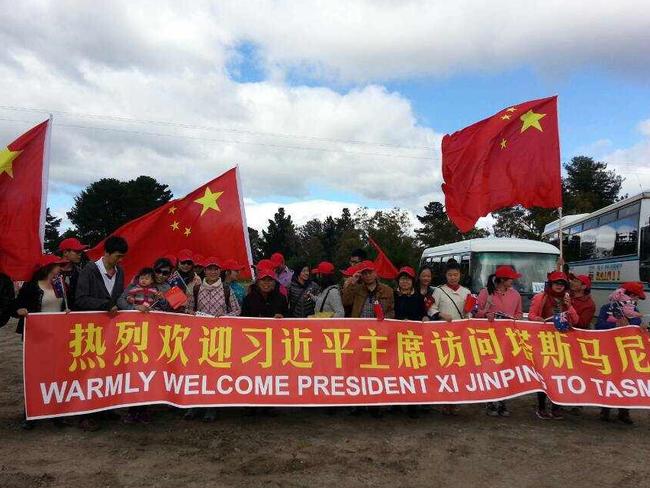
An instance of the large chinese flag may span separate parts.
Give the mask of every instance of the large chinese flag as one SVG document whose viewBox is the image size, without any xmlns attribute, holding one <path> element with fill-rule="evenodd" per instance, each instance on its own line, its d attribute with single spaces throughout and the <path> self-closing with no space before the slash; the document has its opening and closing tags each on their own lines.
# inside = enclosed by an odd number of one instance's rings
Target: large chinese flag
<svg viewBox="0 0 650 488">
<path fill-rule="evenodd" d="M 47 182 L 46 144 L 50 121 L 45 121 L 30 130 L 4 148 L 0 149 L 0 270 L 16 281 L 23 281 L 31 279 L 35 265 L 42 253 Z"/>
<path fill-rule="evenodd" d="M 131 279 L 142 267 L 151 267 L 157 258 L 170 254 L 176 255 L 181 249 L 187 249 L 207 257 L 215 257 L 219 260 L 234 259 L 244 266 L 242 273 L 242 277 L 250 277 L 251 255 L 242 197 L 240 190 L 238 168 L 233 168 L 187 195 L 181 199 L 173 200 L 143 216 L 124 225 L 112 234 L 123 237 L 128 241 L 129 250 L 122 264 L 124 268 L 126 278 Z M 103 241 L 87 253 L 96 260 L 103 254 Z"/>
<path fill-rule="evenodd" d="M 562 205 L 561 175 L 557 110 L 557 97 L 553 96 L 508 107 L 492 116 L 443 138 L 442 145 L 442 162 L 446 211 L 449 217 L 463 233 L 471 230 L 479 218 L 495 210 L 520 204 L 528 208 L 535 206 L 549 208 L 556 208 Z"/>
<path fill-rule="evenodd" d="M 376 272 L 379 277 L 383 279 L 395 279 L 398 273 L 398 269 L 394 265 L 378 244 L 371 238 L 368 238 L 370 244 L 374 247 L 377 253 L 374 263 Z"/>
</svg>

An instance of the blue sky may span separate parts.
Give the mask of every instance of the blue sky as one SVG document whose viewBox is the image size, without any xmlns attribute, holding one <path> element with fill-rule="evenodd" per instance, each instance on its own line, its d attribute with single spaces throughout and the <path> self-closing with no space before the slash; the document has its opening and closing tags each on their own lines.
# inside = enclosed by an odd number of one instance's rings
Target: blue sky
<svg viewBox="0 0 650 488">
<path fill-rule="evenodd" d="M 65 217 L 77 192 L 100 177 L 133 178 L 146 173 L 169 185 L 179 197 L 237 163 L 241 167 L 248 222 L 260 230 L 280 204 L 288 208 L 298 223 L 339 213 L 342 207 L 403 208 L 416 215 L 428 201 L 441 199 L 440 138 L 518 102 L 559 94 L 562 160 L 584 153 L 606 161 L 628 179 L 624 191 L 631 193 L 650 186 L 650 14 L 645 1 L 529 3 L 503 0 L 488 3 L 475 0 L 451 2 L 415 0 L 375 2 L 364 0 L 349 2 L 232 1 L 196 2 L 189 8 L 172 1 L 115 1 L 101 6 L 52 2 L 22 2 L 0 14 L 0 124 L 0 141 L 8 142 L 50 112 L 54 113 L 49 204 L 56 215 Z"/>
</svg>

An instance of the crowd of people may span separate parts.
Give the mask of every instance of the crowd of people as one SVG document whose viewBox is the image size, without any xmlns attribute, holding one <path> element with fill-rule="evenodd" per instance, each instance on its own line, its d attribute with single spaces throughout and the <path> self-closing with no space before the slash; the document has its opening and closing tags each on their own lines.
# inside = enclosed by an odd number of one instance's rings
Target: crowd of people
<svg viewBox="0 0 650 488">
<path fill-rule="evenodd" d="M 113 314 L 119 310 L 162 311 L 219 316 L 317 318 L 341 318 L 346 317 L 448 322 L 472 316 L 492 321 L 499 318 L 523 319 L 522 298 L 512 283 L 522 276 L 509 265 L 498 266 L 476 298 L 475 303 L 468 309 L 471 291 L 462 285 L 461 267 L 453 259 L 446 263 L 445 283 L 433 283 L 433 270 L 425 266 L 418 271 L 406 265 L 398 270 L 394 288 L 379 280 L 374 264 L 360 248 L 351 253 L 349 267 L 341 272 L 343 279 L 339 279 L 335 266 L 329 262 L 321 262 L 314 268 L 303 262 L 289 269 L 282 254 L 276 253 L 258 262 L 254 268 L 254 281 L 247 286 L 237 279 L 244 266 L 231 259 L 221 260 L 214 257 L 203 257 L 188 250 L 155 259 L 151 266 L 141 269 L 130 283 L 125 283 L 125 275 L 120 263 L 128 251 L 128 243 L 117 235 L 105 240 L 103 256 L 95 261 L 84 262 L 85 245 L 74 238 L 63 239 L 59 247 L 60 255 L 44 254 L 36 266 L 32 279 L 22 284 L 15 298 L 12 279 L 0 273 L 1 326 L 12 316 L 18 318 L 17 332 L 22 334 L 24 319 L 29 313 L 68 311 L 105 311 Z M 583 328 L 607 329 L 629 325 L 641 325 L 642 317 L 635 304 L 645 298 L 643 282 L 622 283 L 596 315 L 596 306 L 590 295 L 591 281 L 587 275 L 577 275 L 550 269 L 545 289 L 532 298 L 528 319 L 534 321 L 551 321 L 561 330 Z M 563 418 L 562 408 L 550 402 L 545 393 L 538 393 L 536 414 L 540 419 L 558 420 Z M 126 423 L 150 422 L 147 407 L 134 407 L 122 418 Z M 185 418 L 212 421 L 217 417 L 214 409 L 192 409 L 185 414 Z M 510 416 L 506 402 L 488 402 L 486 409 L 487 416 Z M 97 429 L 102 415 L 86 415 L 79 418 L 79 425 L 88 431 Z M 188 299 L 174 308 L 168 301 L 168 291 L 177 286 Z M 619 409 L 617 419 L 626 424 L 633 424 L 629 410 Z M 443 405 L 442 412 L 449 415 L 457 415 L 458 405 Z M 610 409 L 602 408 L 600 415 L 603 421 L 610 421 Z M 413 407 L 406 410 L 410 416 L 418 416 L 417 409 Z M 371 415 L 381 415 L 381 409 L 369 408 Z M 25 420 L 22 427 L 29 429 L 34 424 Z M 353 414 L 360 414 L 365 409 L 355 408 Z"/>
</svg>

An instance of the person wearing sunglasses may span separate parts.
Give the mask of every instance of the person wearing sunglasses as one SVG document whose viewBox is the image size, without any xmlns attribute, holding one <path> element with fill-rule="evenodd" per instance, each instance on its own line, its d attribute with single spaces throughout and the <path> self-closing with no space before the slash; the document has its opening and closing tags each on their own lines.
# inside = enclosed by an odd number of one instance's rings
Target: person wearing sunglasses
<svg viewBox="0 0 650 488">
<path fill-rule="evenodd" d="M 128 301 L 128 296 L 129 292 L 136 284 L 132 283 L 123 293 L 118 300 L 118 306 L 120 310 L 163 311 L 174 311 L 171 307 L 164 296 L 166 292 L 170 290 L 172 286 L 167 282 L 172 272 L 172 263 L 167 257 L 161 257 L 156 260 L 153 266 L 154 274 L 153 286 L 157 289 L 158 294 L 153 304 L 145 309 L 144 307 L 138 307 Z"/>
<path fill-rule="evenodd" d="M 171 275 L 168 280 L 168 282 L 172 287 L 177 286 L 186 294 L 192 289 L 195 284 L 201 285 L 201 278 L 195 273 L 194 268 L 195 261 L 192 251 L 184 249 L 179 252 L 177 258 L 177 268 Z"/>
</svg>

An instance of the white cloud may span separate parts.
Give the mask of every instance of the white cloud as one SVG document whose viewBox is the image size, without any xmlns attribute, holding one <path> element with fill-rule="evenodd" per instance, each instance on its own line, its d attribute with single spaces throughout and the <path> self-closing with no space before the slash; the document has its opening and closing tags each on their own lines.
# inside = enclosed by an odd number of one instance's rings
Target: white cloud
<svg viewBox="0 0 650 488">
<path fill-rule="evenodd" d="M 382 1 L 369 0 L 330 2 L 284 0 L 247 2 L 232 1 L 223 3 L 219 12 L 234 35 L 256 42 L 270 69 L 290 67 L 315 78 L 331 77 L 343 80 L 361 81 L 399 78 L 423 75 L 444 75 L 465 70 L 478 71 L 496 71 L 526 64 L 544 73 L 563 74 L 586 64 L 641 75 L 648 74 L 646 47 L 650 41 L 650 11 L 645 0 L 606 1 L 497 1 L 467 0 L 445 1 L 416 0 Z"/>
<path fill-rule="evenodd" d="M 640 122 L 637 127 L 639 132 L 642 136 L 641 140 L 632 146 L 625 148 L 620 148 L 603 155 L 602 160 L 608 163 L 608 168 L 612 169 L 626 178 L 622 189 L 622 193 L 628 193 L 630 196 L 645 191 L 650 191 L 650 118 Z"/>
</svg>

